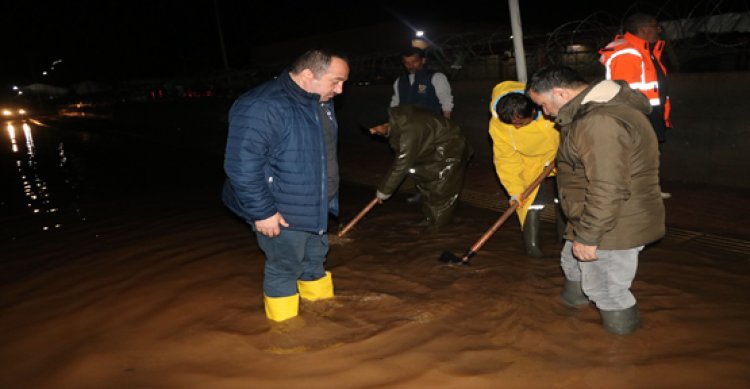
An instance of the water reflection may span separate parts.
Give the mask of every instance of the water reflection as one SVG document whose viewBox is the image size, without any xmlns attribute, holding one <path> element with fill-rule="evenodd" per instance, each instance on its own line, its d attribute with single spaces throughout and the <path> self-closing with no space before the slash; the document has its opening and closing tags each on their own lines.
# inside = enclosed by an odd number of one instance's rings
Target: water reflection
<svg viewBox="0 0 750 389">
<path fill-rule="evenodd" d="M 7 206 L 7 212 L 12 215 L 11 220 L 18 221 L 16 229 L 31 222 L 32 229 L 46 231 L 59 229 L 66 223 L 74 220 L 86 221 L 77 202 L 77 196 L 75 183 L 70 176 L 68 166 L 68 160 L 63 142 L 59 142 L 56 151 L 47 153 L 45 141 L 42 151 L 45 155 L 38 155 L 33 132 L 30 124 L 25 120 L 19 123 L 22 131 L 17 132 L 16 123 L 8 121 L 6 127 L 16 174 L 16 182 L 20 184 L 20 191 L 23 196 L 23 200 L 14 204 L 2 204 Z M 51 159 L 55 163 L 40 164 L 40 160 Z M 57 185 L 48 185 L 48 179 L 58 182 Z M 10 186 L 10 191 L 17 191 L 19 187 Z M 13 236 L 17 236 L 20 231 L 10 231 Z M 68 212 L 62 212 L 61 207 L 65 208 Z M 11 185 L 12 179 L 5 182 Z M 75 215 L 72 219 L 67 213 Z"/>
<path fill-rule="evenodd" d="M 12 150 L 14 153 L 18 152 L 18 147 L 16 141 L 15 132 L 15 128 L 11 122 L 7 122 L 7 129 L 9 136 L 11 142 Z"/>
</svg>

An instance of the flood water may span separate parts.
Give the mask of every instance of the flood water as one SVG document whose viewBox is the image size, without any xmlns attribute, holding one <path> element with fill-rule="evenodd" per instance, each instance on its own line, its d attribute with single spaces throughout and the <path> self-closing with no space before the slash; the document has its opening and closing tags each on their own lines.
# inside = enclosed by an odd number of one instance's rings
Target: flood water
<svg viewBox="0 0 750 389">
<path fill-rule="evenodd" d="M 490 239 L 468 266 L 448 266 L 436 260 L 444 250 L 460 255 L 499 217 L 498 211 L 462 202 L 454 223 L 444 231 L 426 236 L 413 223 L 421 215 L 402 192 L 375 208 L 343 239 L 334 239 L 326 266 L 333 274 L 336 299 L 302 304 L 300 317 L 273 326 L 265 318 L 262 305 L 263 258 L 248 227 L 225 210 L 220 201 L 222 155 L 213 147 L 209 153 L 174 140 L 168 132 L 151 135 L 102 121 L 40 122 L 4 127 L 0 143 L 0 172 L 3 178 L 0 241 L 0 388 L 601 388 L 738 388 L 750 385 L 750 266 L 745 229 L 716 225 L 717 204 L 710 213 L 686 213 L 695 205 L 668 205 L 668 225 L 673 220 L 666 238 L 643 251 L 633 290 L 641 310 L 643 328 L 631 336 L 619 337 L 604 332 L 594 306 L 577 310 L 564 307 L 557 300 L 563 281 L 553 223 L 543 222 L 544 259 L 525 257 L 518 223 L 513 218 Z M 342 217 L 331 222 L 332 233 L 356 214 L 375 194 L 364 178 L 386 172 L 389 157 L 379 143 L 373 155 L 342 150 Z M 685 193 L 700 202 L 705 193 L 686 185 Z M 710 235 L 703 234 L 700 226 L 710 226 Z"/>
</svg>

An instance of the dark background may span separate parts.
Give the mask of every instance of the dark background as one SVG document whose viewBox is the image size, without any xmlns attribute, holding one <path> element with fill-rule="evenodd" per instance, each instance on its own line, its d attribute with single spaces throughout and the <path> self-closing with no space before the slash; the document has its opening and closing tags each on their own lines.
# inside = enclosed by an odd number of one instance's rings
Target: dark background
<svg viewBox="0 0 750 389">
<path fill-rule="evenodd" d="M 362 2 L 333 0 L 324 2 L 199 0 L 195 1 L 162 0 L 146 1 L 83 1 L 16 1 L 3 5 L 0 18 L 3 40 L 3 59 L 0 63 L 0 80 L 3 85 L 39 82 L 62 84 L 86 80 L 110 81 L 134 78 L 183 77 L 203 72 L 224 70 L 225 66 L 222 54 L 219 25 L 225 48 L 228 68 L 244 68 L 253 64 L 255 48 L 301 37 L 346 30 L 386 22 L 397 22 L 429 30 L 448 24 L 457 32 L 509 25 L 508 1 L 457 1 L 441 4 L 431 1 L 382 1 Z M 747 1 L 656 0 L 629 3 L 596 1 L 536 1 L 520 0 L 524 32 L 549 32 L 565 22 L 594 16 L 618 24 L 624 15 L 636 9 L 658 14 L 663 20 L 673 16 L 700 15 L 732 10 L 747 11 Z M 64 59 L 48 77 L 40 75 L 55 59 Z"/>
</svg>

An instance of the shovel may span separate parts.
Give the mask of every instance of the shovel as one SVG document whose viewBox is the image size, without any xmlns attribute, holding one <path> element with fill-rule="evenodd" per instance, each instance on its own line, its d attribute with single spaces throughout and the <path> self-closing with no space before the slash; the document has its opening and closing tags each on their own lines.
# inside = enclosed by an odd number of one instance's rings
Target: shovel
<svg viewBox="0 0 750 389">
<path fill-rule="evenodd" d="M 337 234 L 338 238 L 341 238 L 372 209 L 376 205 L 381 201 L 375 196 L 365 207 Z"/>
<path fill-rule="evenodd" d="M 474 244 L 461 258 L 448 251 L 444 251 L 438 259 L 442 262 L 454 264 L 469 265 L 470 261 L 487 241 L 504 223 L 515 211 L 520 205 L 518 201 L 514 201 L 509 207 L 500 217 Z M 543 180 L 548 176 L 554 167 L 554 162 L 548 162 L 543 171 L 519 197 L 522 200 L 526 199 L 533 190 L 540 185 Z"/>
</svg>

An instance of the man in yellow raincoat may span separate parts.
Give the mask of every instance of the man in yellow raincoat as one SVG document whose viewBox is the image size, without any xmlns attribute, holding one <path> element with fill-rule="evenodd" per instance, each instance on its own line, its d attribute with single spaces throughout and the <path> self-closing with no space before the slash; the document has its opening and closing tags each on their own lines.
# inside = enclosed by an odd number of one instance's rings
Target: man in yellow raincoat
<svg viewBox="0 0 750 389">
<path fill-rule="evenodd" d="M 543 170 L 546 163 L 555 159 L 559 143 L 559 133 L 554 127 L 554 123 L 544 117 L 541 111 L 525 94 L 525 84 L 514 81 L 505 81 L 496 85 L 493 89 L 490 107 L 491 117 L 489 125 L 489 132 L 493 142 L 493 161 L 499 179 L 511 198 L 510 202 L 519 201 L 520 205 L 517 212 L 523 232 L 526 251 L 531 257 L 542 257 L 540 234 L 540 214 L 545 205 L 554 202 L 554 183 L 547 179 L 525 199 L 519 198 L 523 191 L 530 186 Z M 558 220 L 562 216 L 558 212 Z"/>
</svg>

